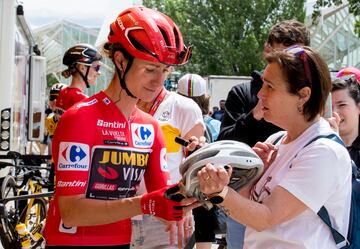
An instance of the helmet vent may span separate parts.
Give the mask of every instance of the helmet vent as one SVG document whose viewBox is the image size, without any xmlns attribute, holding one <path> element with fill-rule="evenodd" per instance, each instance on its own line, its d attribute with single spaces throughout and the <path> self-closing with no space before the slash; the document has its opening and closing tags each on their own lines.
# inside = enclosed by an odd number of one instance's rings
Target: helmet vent
<svg viewBox="0 0 360 249">
<path fill-rule="evenodd" d="M 186 165 L 185 163 L 181 169 L 180 167 L 180 173 L 183 174 L 189 167 L 197 162 L 202 160 L 205 159 L 213 157 L 219 153 L 219 150 L 213 150 L 211 151 L 205 151 L 196 155 L 195 154 L 190 157 L 187 158 Z"/>
<path fill-rule="evenodd" d="M 110 30 L 109 34 L 110 36 L 114 36 L 114 32 L 112 28 L 112 25 L 110 25 Z"/>
<path fill-rule="evenodd" d="M 174 37 L 175 35 L 176 48 L 179 48 L 180 44 L 179 34 L 177 29 L 174 27 L 173 29 Z"/>
<path fill-rule="evenodd" d="M 171 47 L 170 40 L 169 42 L 169 37 L 167 35 L 166 31 L 164 30 L 159 26 L 158 27 L 161 32 L 167 46 L 167 47 Z"/>
<path fill-rule="evenodd" d="M 128 37 L 133 46 L 138 50 L 142 51 L 143 52 L 147 52 L 143 45 L 139 42 L 130 34 L 129 33 Z"/>
<path fill-rule="evenodd" d="M 228 141 L 223 141 L 222 140 L 221 145 L 232 145 L 235 144 L 231 141 L 227 142 Z"/>
<path fill-rule="evenodd" d="M 158 59 L 158 58 L 157 54 L 156 54 L 148 49 L 144 46 L 132 36 L 131 35 L 130 33 L 128 36 L 128 37 L 133 46 L 138 50 L 142 52 L 143 52 L 147 53 L 154 57 Z"/>
<path fill-rule="evenodd" d="M 234 151 L 236 152 L 231 152 L 230 155 L 234 156 L 249 157 L 253 158 L 257 158 L 254 154 L 244 151 Z"/>
</svg>

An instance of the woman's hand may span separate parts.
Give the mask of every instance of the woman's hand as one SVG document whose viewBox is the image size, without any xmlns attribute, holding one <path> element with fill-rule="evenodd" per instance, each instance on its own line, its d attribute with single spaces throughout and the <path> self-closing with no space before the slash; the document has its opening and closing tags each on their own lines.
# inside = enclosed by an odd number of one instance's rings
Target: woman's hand
<svg viewBox="0 0 360 249">
<path fill-rule="evenodd" d="M 261 142 L 257 142 L 253 148 L 252 148 L 257 155 L 261 158 L 264 164 L 264 170 L 266 170 L 271 164 L 275 159 L 277 154 L 277 147 L 271 143 L 265 142 L 266 143 Z"/>
<path fill-rule="evenodd" d="M 228 185 L 230 181 L 230 177 L 232 172 L 232 168 L 228 166 L 228 170 L 223 167 L 215 167 L 215 166 L 211 164 L 207 164 L 207 165 L 200 170 L 199 170 L 197 174 L 199 182 L 201 192 L 207 195 L 220 192 L 222 191 L 224 187 Z"/>
<path fill-rule="evenodd" d="M 333 112 L 332 115 L 332 117 L 328 118 L 325 119 L 329 122 L 331 128 L 337 133 L 339 134 L 339 127 L 341 119 L 341 118 L 337 112 Z"/>
</svg>

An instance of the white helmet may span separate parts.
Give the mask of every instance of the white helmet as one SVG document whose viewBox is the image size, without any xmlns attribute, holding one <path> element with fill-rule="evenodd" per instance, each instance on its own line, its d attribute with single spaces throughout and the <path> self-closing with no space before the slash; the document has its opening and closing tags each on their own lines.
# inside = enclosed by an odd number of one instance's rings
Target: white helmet
<svg viewBox="0 0 360 249">
<path fill-rule="evenodd" d="M 198 179 L 197 176 L 197 172 L 203 168 L 207 163 L 211 163 L 216 167 L 224 167 L 225 169 L 230 166 L 232 167 L 232 174 L 230 180 L 229 186 L 237 191 L 246 185 L 254 181 L 260 177 L 263 171 L 263 163 L 257 154 L 253 151 L 251 147 L 244 143 L 230 140 L 225 140 L 219 141 L 207 145 L 197 150 L 184 160 L 179 169 L 182 176 L 182 181 L 185 187 L 186 195 L 189 197 L 194 197 L 201 202 L 205 202 L 206 200 L 205 196 L 200 192 Z"/>
<path fill-rule="evenodd" d="M 62 83 L 55 83 L 51 88 L 49 94 L 49 100 L 52 101 L 56 100 L 59 95 L 60 91 L 63 89 L 67 87 L 67 85 Z"/>
</svg>

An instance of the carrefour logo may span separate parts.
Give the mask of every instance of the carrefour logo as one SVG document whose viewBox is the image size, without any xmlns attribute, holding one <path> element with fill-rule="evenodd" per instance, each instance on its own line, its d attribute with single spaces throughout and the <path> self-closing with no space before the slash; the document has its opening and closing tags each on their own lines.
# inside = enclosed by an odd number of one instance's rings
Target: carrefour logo
<svg viewBox="0 0 360 249">
<path fill-rule="evenodd" d="M 160 162 L 161 170 L 167 172 L 168 172 L 168 168 L 166 156 L 166 148 L 162 148 L 160 151 Z"/>
<path fill-rule="evenodd" d="M 152 125 L 148 124 L 136 124 L 134 123 L 131 125 L 132 129 L 132 133 L 133 143 L 135 147 L 146 148 L 148 148 L 152 146 L 154 141 L 154 128 Z"/>
<path fill-rule="evenodd" d="M 89 146 L 86 144 L 77 143 L 61 142 L 60 144 L 59 151 L 58 170 L 68 170 L 83 171 L 87 171 L 89 168 Z"/>
</svg>

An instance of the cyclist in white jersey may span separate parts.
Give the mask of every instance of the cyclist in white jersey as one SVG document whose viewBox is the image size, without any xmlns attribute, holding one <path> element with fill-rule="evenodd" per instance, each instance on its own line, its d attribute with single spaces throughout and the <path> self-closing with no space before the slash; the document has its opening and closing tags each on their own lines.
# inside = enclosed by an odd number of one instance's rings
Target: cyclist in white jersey
<svg viewBox="0 0 360 249">
<path fill-rule="evenodd" d="M 166 155 L 170 174 L 172 182 L 176 182 L 180 180 L 181 176 L 179 172 L 179 166 L 181 162 L 185 157 L 183 148 L 179 144 L 175 143 L 175 137 L 178 136 L 188 139 L 192 136 L 199 137 L 203 135 L 205 127 L 203 121 L 201 111 L 197 104 L 192 100 L 173 92 L 167 91 L 164 86 L 158 93 L 157 97 L 150 102 L 139 101 L 137 105 L 142 110 L 152 115 L 159 123 L 162 129 L 165 138 L 167 153 Z M 162 223 L 150 216 L 144 215 L 133 219 L 133 234 L 132 240 L 133 248 L 149 249 L 168 248 L 174 248 L 181 247 L 187 241 L 179 241 L 172 246 L 176 234 L 185 234 L 188 239 L 193 231 L 193 225 L 192 216 L 189 216 L 185 223 L 178 222 L 177 227 L 174 224 L 167 229 Z M 143 182 L 138 193 L 143 193 L 145 190 Z M 165 230 L 170 232 L 170 234 L 166 232 L 160 232 Z"/>
</svg>

